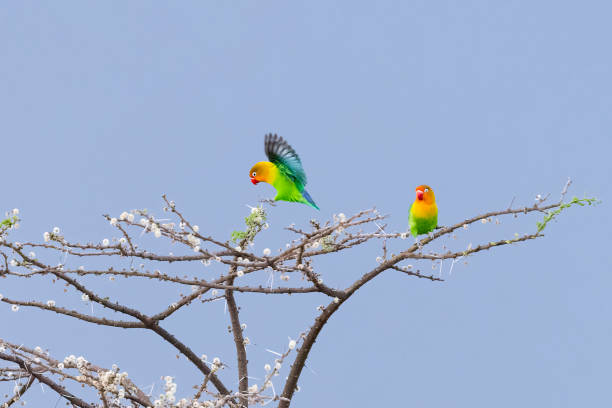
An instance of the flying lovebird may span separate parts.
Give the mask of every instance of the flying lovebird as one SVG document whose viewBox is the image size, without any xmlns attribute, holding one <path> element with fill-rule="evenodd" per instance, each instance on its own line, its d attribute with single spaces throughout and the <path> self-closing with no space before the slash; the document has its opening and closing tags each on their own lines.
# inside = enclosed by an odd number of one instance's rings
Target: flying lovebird
<svg viewBox="0 0 612 408">
<path fill-rule="evenodd" d="M 411 233 L 415 238 L 419 235 L 428 233 L 432 231 L 437 227 L 438 211 L 435 200 L 435 196 L 432 188 L 426 185 L 421 185 L 416 188 L 416 198 L 410 209 L 409 220 L 409 225 Z"/>
<path fill-rule="evenodd" d="M 265 152 L 269 161 L 258 162 L 250 169 L 249 176 L 254 186 L 260 182 L 265 182 L 270 184 L 276 189 L 277 194 L 274 200 L 278 200 L 304 203 L 318 210 L 319 208 L 309 194 L 304 188 L 307 182 L 306 175 L 304 171 L 299 157 L 293 148 L 281 137 L 275 134 L 266 134 L 264 142 L 265 148 Z"/>
</svg>

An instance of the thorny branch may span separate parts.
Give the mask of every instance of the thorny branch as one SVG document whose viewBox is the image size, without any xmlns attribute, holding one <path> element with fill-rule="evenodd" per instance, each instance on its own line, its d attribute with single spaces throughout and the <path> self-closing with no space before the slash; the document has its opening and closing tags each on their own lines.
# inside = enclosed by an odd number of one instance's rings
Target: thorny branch
<svg viewBox="0 0 612 408">
<path fill-rule="evenodd" d="M 18 381 L 13 394 L 5 403 L 7 407 L 22 398 L 35 381 L 45 384 L 74 406 L 94 407 L 58 383 L 67 381 L 90 387 L 98 392 L 100 400 L 96 406 L 111 407 L 125 406 L 186 407 L 240 407 L 277 402 L 279 407 L 288 407 L 298 386 L 298 381 L 312 347 L 325 325 L 336 311 L 363 286 L 387 270 L 435 282 L 444 281 L 440 276 L 428 275 L 403 261 L 430 261 L 438 264 L 447 259 L 456 262 L 479 252 L 543 237 L 542 231 L 562 210 L 573 205 L 593 204 L 596 200 L 588 198 L 564 202 L 571 181 L 567 182 L 557 203 L 545 205 L 546 197 L 538 196 L 534 205 L 514 209 L 510 207 L 504 210 L 488 212 L 436 230 L 413 244 L 405 246 L 406 232 L 386 233 L 382 221 L 387 218 L 375 209 L 361 211 L 350 217 L 340 214 L 325 222 L 311 220 L 310 228 L 286 227 L 294 236 L 276 256 L 267 248 L 260 256 L 249 250 L 259 232 L 268 227 L 266 211 L 261 207 L 252 208 L 245 222 L 248 229 L 232 233 L 237 245 L 205 235 L 177 209 L 175 203 L 163 196 L 165 208 L 171 219 L 158 219 L 144 209 L 125 212 L 118 217 L 103 216 L 117 230 L 117 237 L 97 243 L 72 242 L 65 238 L 58 228 L 43 234 L 44 242 L 17 242 L 9 240 L 9 236 L 19 223 L 18 210 L 14 210 L 0 226 L 0 277 L 12 279 L 50 279 L 80 293 L 83 300 L 125 316 L 125 321 L 83 313 L 50 301 L 28 300 L 0 295 L 0 300 L 17 311 L 20 307 L 40 309 L 93 324 L 128 329 L 145 329 L 158 335 L 182 354 L 200 372 L 201 380 L 194 396 L 176 401 L 174 395 L 177 388 L 171 377 L 166 377 L 165 394 L 154 401 L 116 368 L 103 369 L 88 362 L 82 357 L 69 356 L 62 361 L 55 360 L 40 349 L 33 350 L 0 340 L 0 359 L 9 365 L 0 366 L 0 382 Z M 240 323 L 236 292 L 247 294 L 322 294 L 329 299 L 307 332 L 290 341 L 286 353 L 278 353 L 273 365 L 266 365 L 267 372 L 263 384 L 249 386 L 248 338 L 243 335 L 244 325 Z M 236 351 L 238 390 L 229 389 L 216 374 L 229 366 L 217 359 L 211 361 L 198 357 L 188 345 L 159 324 L 195 302 L 208 303 L 216 300 L 225 300 Z M 93 289 L 90 279 L 86 285 L 84 277 L 146 279 L 191 290 L 154 314 L 146 314 L 135 307 L 115 301 Z M 476 222 L 488 223 L 505 216 L 518 216 L 530 213 L 544 213 L 544 219 L 533 233 L 503 238 L 460 249 L 431 250 L 432 244 Z M 382 251 L 374 268 L 364 272 L 342 289 L 324 284 L 323 276 L 333 272 L 317 270 L 317 257 L 341 253 L 372 241 L 382 240 Z M 219 272 L 215 278 L 172 273 L 171 264 L 202 266 Z M 146 249 L 143 234 L 169 240 L 175 251 L 167 255 Z M 280 372 L 283 362 L 295 350 L 296 354 L 280 395 L 276 393 L 273 380 Z M 89 259 L 108 262 L 108 268 L 69 265 L 70 261 Z M 262 283 L 270 272 L 280 274 L 280 282 L 267 284 L 247 284 L 257 278 Z M 290 277 L 302 277 L 307 286 L 290 286 Z M 404 249 L 395 254 L 388 248 L 391 242 L 399 243 Z M 63 259 L 59 265 L 48 262 L 54 252 Z M 131 267 L 116 269 L 121 260 L 129 260 Z M 39 257 L 33 250 L 44 252 Z"/>
</svg>

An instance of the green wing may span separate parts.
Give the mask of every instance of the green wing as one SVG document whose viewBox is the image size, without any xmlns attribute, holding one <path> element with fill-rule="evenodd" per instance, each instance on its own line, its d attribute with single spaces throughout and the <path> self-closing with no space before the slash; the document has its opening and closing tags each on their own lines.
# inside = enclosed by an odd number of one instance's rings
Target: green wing
<svg viewBox="0 0 612 408">
<path fill-rule="evenodd" d="M 270 162 L 276 165 L 281 172 L 295 183 L 299 191 L 303 191 L 307 181 L 306 175 L 304 171 L 299 157 L 293 148 L 281 137 L 275 134 L 267 134 L 265 137 L 265 152 Z"/>
</svg>

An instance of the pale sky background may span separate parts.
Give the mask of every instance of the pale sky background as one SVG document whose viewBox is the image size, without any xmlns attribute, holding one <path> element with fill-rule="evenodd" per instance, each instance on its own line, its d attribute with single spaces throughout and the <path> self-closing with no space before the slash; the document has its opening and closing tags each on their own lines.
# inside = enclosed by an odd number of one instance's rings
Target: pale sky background
<svg viewBox="0 0 612 408">
<path fill-rule="evenodd" d="M 375 205 L 390 216 L 388 229 L 404 230 L 415 186 L 427 182 L 436 190 L 441 224 L 448 225 L 485 211 L 506 208 L 514 196 L 516 205 L 532 205 L 535 195 L 550 193 L 555 200 L 568 176 L 575 180 L 569 195 L 599 197 L 604 203 L 594 208 L 569 209 L 538 241 L 479 254 L 455 268 L 444 283 L 433 283 L 389 272 L 369 284 L 332 318 L 311 352 L 293 407 L 546 407 L 609 406 L 612 357 L 610 216 L 612 57 L 610 50 L 612 3 L 604 1 L 468 1 L 215 2 L 191 1 L 161 3 L 140 1 L 5 2 L 0 10 L 0 124 L 3 191 L 0 202 L 2 211 L 19 207 L 23 218 L 19 239 L 42 239 L 42 233 L 58 224 L 70 239 L 100 240 L 114 233 L 101 214 L 146 207 L 161 215 L 161 194 L 167 193 L 201 229 L 224 240 L 240 225 L 250 206 L 274 193 L 268 185 L 251 186 L 247 174 L 252 164 L 264 159 L 263 134 L 272 131 L 284 136 L 300 154 L 309 179 L 308 189 L 322 211 L 286 202 L 270 211 L 270 229 L 261 235 L 254 250 L 281 247 L 289 235 L 281 229 L 292 222 L 305 227 L 312 216 L 323 220 L 340 211 L 348 214 Z M 197 372 L 168 345 L 146 332 L 97 327 L 24 307 L 17 313 L 0 303 L 0 338 L 49 349 L 54 356 L 81 355 L 104 367 L 117 362 L 139 386 L 158 382 L 162 375 L 176 376 L 179 398 L 191 395 Z M 280 350 L 301 331 L 309 327 L 323 298 L 318 295 L 284 297 L 237 295 L 250 340 L 251 376 L 263 377 L 263 365 L 273 358 L 264 348 Z M 181 312 L 165 325 L 199 353 L 233 362 L 233 344 L 222 302 Z M 154 312 L 178 297 L 178 290 L 145 282 L 103 281 L 93 286 L 105 295 Z M 381 247 L 373 245 L 317 264 L 327 283 L 345 286 L 373 266 Z M 2 279 L 0 293 L 16 298 L 38 299 L 89 310 L 72 291 L 65 295 L 45 279 L 22 281 Z M 502 225 L 479 225 L 459 233 L 455 248 L 534 231 L 540 216 L 502 219 Z M 28 406 L 54 406 L 57 396 L 36 386 L 27 395 Z M 235 366 L 222 374 L 231 388 L 237 388 Z"/>
</svg>

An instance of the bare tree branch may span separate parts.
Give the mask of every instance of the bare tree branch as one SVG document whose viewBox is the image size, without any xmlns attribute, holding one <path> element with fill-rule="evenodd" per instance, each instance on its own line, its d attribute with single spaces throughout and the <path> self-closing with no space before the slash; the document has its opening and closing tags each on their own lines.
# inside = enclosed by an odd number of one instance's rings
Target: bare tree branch
<svg viewBox="0 0 612 408">
<path fill-rule="evenodd" d="M 73 395 L 73 394 L 69 392 L 63 387 L 41 374 L 37 372 L 25 361 L 19 358 L 0 352 L 0 359 L 7 361 L 10 361 L 17 364 L 30 374 L 31 376 L 36 378 L 40 382 L 47 385 L 59 395 L 66 399 L 72 404 L 82 408 L 94 408 L 94 406 Z"/>
<path fill-rule="evenodd" d="M 558 203 L 544 204 L 549 195 L 537 195 L 535 205 L 512 209 L 514 198 L 508 209 L 489 212 L 437 229 L 413 244 L 404 244 L 407 232 L 387 232 L 386 217 L 373 208 L 361 211 L 349 217 L 339 213 L 323 223 L 313 219 L 307 227 L 287 226 L 293 237 L 284 250 L 273 256 L 267 248 L 260 257 L 249 250 L 259 232 L 268 226 L 264 207 L 254 207 L 245 221 L 246 231 L 235 231 L 232 235 L 234 244 L 200 233 L 199 228 L 177 209 L 175 204 L 164 195 L 165 210 L 172 218 L 157 218 L 143 209 L 124 212 L 118 218 L 104 215 L 119 237 L 99 243 L 69 242 L 58 229 L 44 234 L 44 242 L 12 242 L 8 237 L 18 219 L 16 213 L 0 224 L 0 277 L 8 279 L 49 279 L 59 281 L 81 293 L 83 299 L 125 316 L 126 321 L 100 317 L 55 305 L 55 301 L 26 300 L 0 294 L 0 301 L 10 305 L 15 312 L 21 307 L 38 309 L 77 319 L 91 324 L 129 329 L 144 329 L 159 336 L 179 351 L 199 373 L 195 396 L 178 402 L 162 399 L 153 401 L 118 369 L 104 369 L 71 355 L 62 362 L 55 360 L 38 348 L 34 350 L 0 340 L 0 360 L 18 365 L 0 366 L 0 383 L 26 380 L 5 404 L 15 404 L 36 380 L 47 385 L 74 406 L 93 407 L 58 384 L 55 377 L 96 390 L 100 398 L 99 407 L 118 407 L 121 400 L 134 406 L 167 408 L 176 406 L 245 408 L 251 405 L 275 402 L 282 408 L 289 408 L 308 356 L 323 328 L 335 312 L 362 287 L 385 271 L 392 270 L 420 279 L 442 282 L 442 260 L 451 260 L 451 267 L 461 259 L 478 253 L 543 237 L 542 229 L 564 209 L 574 205 L 594 204 L 595 200 L 587 198 L 564 202 L 571 180 L 567 181 Z M 284 353 L 277 353 L 273 365 L 268 364 L 263 384 L 250 384 L 247 343 L 241 323 L 237 294 L 295 295 L 317 293 L 331 298 L 327 306 L 323 306 L 307 332 L 292 340 Z M 236 353 L 238 389 L 235 393 L 227 388 L 216 374 L 228 366 L 216 358 L 210 363 L 205 356 L 201 358 L 177 336 L 160 325 L 195 302 L 207 303 L 225 298 Z M 173 303 L 160 305 L 157 313 L 151 314 L 95 293 L 92 281 L 100 277 L 136 279 L 146 279 L 178 288 L 182 291 Z M 544 219 L 533 233 L 469 245 L 466 249 L 436 249 L 440 239 L 477 222 L 488 223 L 504 216 L 516 217 L 530 213 L 543 214 Z M 316 263 L 320 256 L 343 255 L 373 240 L 380 240 L 382 247 L 375 263 L 355 274 L 342 273 L 345 288 L 331 287 L 323 281 L 324 276 L 338 272 L 322 270 Z M 173 245 L 173 252 L 161 254 L 147 249 L 140 239 L 141 235 L 152 235 Z M 281 393 L 277 394 L 274 383 L 283 363 L 293 351 L 296 355 Z M 408 260 L 440 264 L 440 276 L 428 275 L 408 264 Z M 99 261 L 95 268 L 68 266 L 66 260 L 70 255 L 86 263 L 93 259 Z M 166 394 L 173 396 L 177 388 L 171 377 L 166 377 Z M 58 266 L 47 262 L 48 254 L 59 254 L 62 261 Z M 298 277 L 309 282 L 306 286 L 290 286 L 287 282 Z M 263 280 L 280 272 L 280 282 L 263 284 Z M 403 244 L 399 253 L 391 253 L 391 242 Z M 127 259 L 130 264 L 129 269 L 115 269 Z M 198 272 L 212 264 L 204 280 Z M 178 264 L 181 268 L 181 274 L 171 272 Z M 108 267 L 99 267 L 101 262 L 108 262 Z M 43 251 L 39 257 L 31 250 Z M 191 293 L 184 294 L 184 288 L 190 288 Z M 137 269 L 133 262 L 142 262 Z M 211 382 L 216 390 L 208 389 Z M 200 267 L 188 269 L 192 264 Z"/>
</svg>

